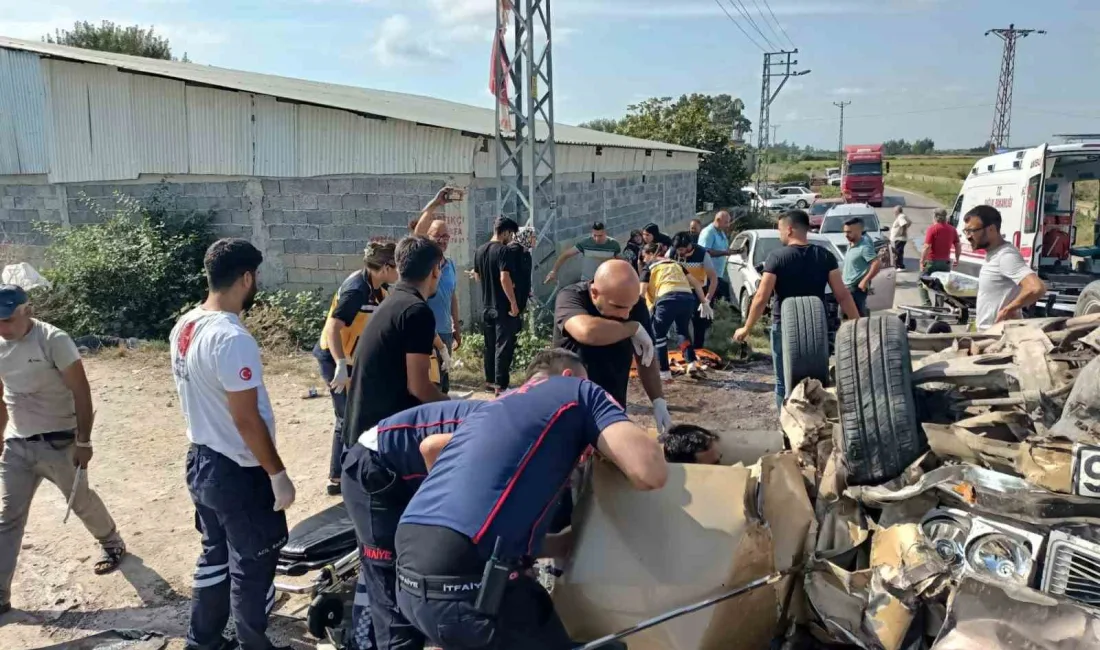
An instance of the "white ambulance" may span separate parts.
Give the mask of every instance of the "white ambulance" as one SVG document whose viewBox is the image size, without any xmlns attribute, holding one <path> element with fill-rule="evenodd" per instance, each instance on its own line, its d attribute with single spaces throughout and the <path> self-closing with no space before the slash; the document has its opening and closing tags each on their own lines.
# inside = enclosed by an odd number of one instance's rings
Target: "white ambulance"
<svg viewBox="0 0 1100 650">
<path fill-rule="evenodd" d="M 971 250 L 964 232 L 963 216 L 973 207 L 984 204 L 997 208 L 1002 216 L 1001 234 L 1018 249 L 1046 283 L 1051 292 L 1038 306 L 1050 308 L 1053 313 L 1100 311 L 1100 283 L 1088 286 L 1100 278 L 1100 250 L 1094 241 L 1078 242 L 1075 221 L 1077 210 L 1074 195 L 1074 183 L 1100 180 L 1100 142 L 1042 146 L 999 154 L 979 160 L 970 171 L 950 213 L 950 223 L 958 229 L 962 248 L 959 272 L 977 277 L 984 260 L 984 251 Z M 1078 300 L 1089 305 L 1088 309 L 1077 309 Z"/>
</svg>

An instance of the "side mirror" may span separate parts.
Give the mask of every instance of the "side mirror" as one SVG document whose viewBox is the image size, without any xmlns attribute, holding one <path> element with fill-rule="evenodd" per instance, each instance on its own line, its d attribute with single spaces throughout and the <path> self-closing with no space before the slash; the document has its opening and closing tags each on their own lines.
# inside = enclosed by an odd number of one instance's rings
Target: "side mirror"
<svg viewBox="0 0 1100 650">
<path fill-rule="evenodd" d="M 758 273 L 763 275 L 764 271 L 765 266 L 763 262 L 761 262 L 754 267 L 757 272 Z"/>
<path fill-rule="evenodd" d="M 890 228 L 890 226 L 883 226 L 880 228 L 880 232 L 889 232 Z"/>
<path fill-rule="evenodd" d="M 884 164 L 886 173 L 890 173 L 890 164 L 889 162 L 885 162 Z"/>
</svg>

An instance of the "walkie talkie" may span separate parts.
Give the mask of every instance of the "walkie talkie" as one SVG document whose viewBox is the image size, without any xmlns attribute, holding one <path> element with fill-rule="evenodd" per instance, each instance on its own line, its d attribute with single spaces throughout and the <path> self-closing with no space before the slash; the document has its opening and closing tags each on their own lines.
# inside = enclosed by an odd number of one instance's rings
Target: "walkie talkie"
<svg viewBox="0 0 1100 650">
<path fill-rule="evenodd" d="M 497 537 L 491 557 L 485 566 L 480 586 L 475 603 L 475 609 L 483 614 L 494 616 L 498 613 L 512 569 L 508 566 L 499 562 L 499 555 L 502 539 Z"/>
</svg>

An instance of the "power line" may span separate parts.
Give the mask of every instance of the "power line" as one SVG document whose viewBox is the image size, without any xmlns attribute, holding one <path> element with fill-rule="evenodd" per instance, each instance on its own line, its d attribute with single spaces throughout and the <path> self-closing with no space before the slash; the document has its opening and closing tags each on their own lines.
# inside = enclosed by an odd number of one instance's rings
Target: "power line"
<svg viewBox="0 0 1100 650">
<path fill-rule="evenodd" d="M 796 47 L 793 41 L 789 36 L 785 30 L 777 19 L 768 1 L 769 0 L 763 0 L 765 6 L 770 14 L 772 19 L 790 44 L 792 48 Z"/>
<path fill-rule="evenodd" d="M 745 8 L 743 0 L 729 0 L 731 5 L 740 12 L 740 13 L 756 31 L 768 46 L 770 49 L 781 49 L 772 43 L 763 32 L 753 19 L 747 9 Z M 740 7 L 739 10 L 734 4 L 735 1 Z"/>
<path fill-rule="evenodd" d="M 760 5 L 758 0 L 752 0 L 761 22 L 767 27 L 770 34 L 775 38 L 775 42 L 781 45 L 783 44 L 776 31 L 767 20 L 763 10 Z"/>
<path fill-rule="evenodd" d="M 715 0 L 715 1 L 729 19 L 748 40 L 753 43 L 756 47 L 762 51 L 766 51 L 767 50 L 755 40 L 749 34 L 733 17 L 725 7 L 720 0 Z"/>
<path fill-rule="evenodd" d="M 871 118 L 892 117 L 904 115 L 943 112 L 947 111 L 982 108 L 988 108 L 990 104 L 977 104 L 971 105 L 912 110 L 887 113 L 856 115 L 850 115 L 849 118 Z M 811 122 L 834 121 L 836 117 L 817 117 L 813 118 L 788 118 L 784 122 Z"/>
</svg>

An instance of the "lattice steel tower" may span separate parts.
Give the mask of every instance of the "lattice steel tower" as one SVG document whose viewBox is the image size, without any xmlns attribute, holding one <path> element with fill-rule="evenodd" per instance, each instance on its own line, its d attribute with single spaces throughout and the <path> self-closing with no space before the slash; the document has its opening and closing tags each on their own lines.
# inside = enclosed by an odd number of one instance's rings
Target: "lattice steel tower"
<svg viewBox="0 0 1100 650">
<path fill-rule="evenodd" d="M 991 152 L 1009 145 L 1011 121 L 1012 98 L 1013 92 L 1015 63 L 1016 43 L 1019 38 L 1023 38 L 1033 33 L 1046 34 L 1046 30 L 1017 29 L 1011 23 L 1008 29 L 993 29 L 986 32 L 986 36 L 993 34 L 1004 40 L 1004 44 L 998 92 L 990 139 L 990 148 Z"/>
</svg>

